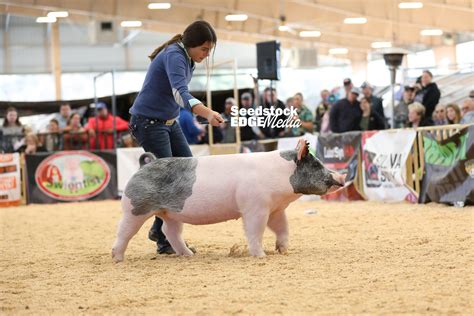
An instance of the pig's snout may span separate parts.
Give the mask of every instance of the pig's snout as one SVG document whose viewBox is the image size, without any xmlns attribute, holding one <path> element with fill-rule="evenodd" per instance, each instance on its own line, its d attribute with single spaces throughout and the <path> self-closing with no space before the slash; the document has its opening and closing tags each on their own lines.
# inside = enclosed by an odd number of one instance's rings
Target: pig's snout
<svg viewBox="0 0 474 316">
<path fill-rule="evenodd" d="M 346 175 L 345 174 L 341 174 L 334 172 L 335 173 L 331 173 L 331 178 L 333 181 L 333 185 L 341 187 L 344 186 L 345 183 L 345 179 Z"/>
<path fill-rule="evenodd" d="M 345 182 L 345 174 L 340 174 L 335 172 L 331 172 L 328 181 L 330 183 L 327 183 L 328 187 L 328 189 L 327 193 L 331 193 L 335 191 L 344 186 Z"/>
</svg>

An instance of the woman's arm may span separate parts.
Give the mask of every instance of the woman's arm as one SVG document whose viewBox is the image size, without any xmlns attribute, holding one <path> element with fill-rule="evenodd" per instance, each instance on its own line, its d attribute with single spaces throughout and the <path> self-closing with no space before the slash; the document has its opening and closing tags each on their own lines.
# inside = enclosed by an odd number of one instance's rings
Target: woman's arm
<svg viewBox="0 0 474 316">
<path fill-rule="evenodd" d="M 192 112 L 202 117 L 207 119 L 210 124 L 214 126 L 219 126 L 220 124 L 224 122 L 224 120 L 218 112 L 212 110 L 200 103 L 192 107 Z"/>
</svg>

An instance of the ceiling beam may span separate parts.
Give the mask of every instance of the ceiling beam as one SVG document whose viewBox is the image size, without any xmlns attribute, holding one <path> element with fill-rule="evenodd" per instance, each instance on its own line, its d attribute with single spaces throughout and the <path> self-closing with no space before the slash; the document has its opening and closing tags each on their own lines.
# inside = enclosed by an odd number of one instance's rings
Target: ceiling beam
<svg viewBox="0 0 474 316">
<path fill-rule="evenodd" d="M 360 12 L 337 8 L 332 6 L 322 4 L 308 1 L 309 0 L 289 0 L 294 3 L 313 8 L 319 9 L 338 14 L 346 17 L 361 16 L 367 17 L 370 21 L 371 20 L 383 23 L 393 24 L 411 27 L 421 29 L 440 28 L 445 31 L 454 32 L 467 32 L 464 30 L 456 30 L 450 27 L 440 25 L 432 24 L 420 24 L 411 22 L 403 21 L 397 21 L 392 19 L 388 19 L 384 17 L 370 15 Z"/>
</svg>

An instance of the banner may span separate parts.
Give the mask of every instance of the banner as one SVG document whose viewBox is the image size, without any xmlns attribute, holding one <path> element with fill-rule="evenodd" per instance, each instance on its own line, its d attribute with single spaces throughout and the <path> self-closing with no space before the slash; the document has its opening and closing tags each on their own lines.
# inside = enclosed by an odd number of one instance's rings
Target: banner
<svg viewBox="0 0 474 316">
<path fill-rule="evenodd" d="M 454 135 L 443 141 L 437 141 L 435 137 L 429 132 L 422 132 L 423 139 L 425 166 L 425 173 L 423 177 L 422 187 L 420 198 L 421 203 L 435 202 L 442 203 L 451 203 L 462 202 L 466 204 L 474 204 L 474 124 L 464 128 Z"/>
<path fill-rule="evenodd" d="M 363 200 L 362 196 L 357 191 L 354 185 L 354 180 L 357 174 L 358 156 L 360 146 L 361 136 L 361 132 L 348 132 L 341 134 L 330 134 L 320 135 L 317 140 L 316 155 L 327 168 L 334 170 L 340 173 L 347 174 L 345 187 L 339 191 L 322 196 L 323 199 L 344 201 L 351 200 Z"/>
<path fill-rule="evenodd" d="M 0 154 L 0 207 L 17 205 L 21 205 L 21 187 L 20 164 L 20 156 L 17 152 L 13 154 Z"/>
<path fill-rule="evenodd" d="M 399 130 L 395 131 L 371 131 L 362 133 L 362 156 L 363 166 L 362 171 L 364 192 L 368 200 L 386 201 L 390 202 L 403 201 L 417 202 L 417 195 L 406 185 L 406 161 L 411 151 L 416 135 L 416 131 L 412 130 Z"/>
<path fill-rule="evenodd" d="M 138 172 L 139 166 L 139 158 L 144 152 L 143 148 L 139 147 L 133 148 L 118 148 L 116 152 L 117 152 L 117 174 L 118 194 L 121 195 L 125 189 L 127 183 L 134 173 Z M 194 157 L 205 156 L 210 154 L 209 149 L 209 145 L 190 145 L 191 151 Z"/>
<path fill-rule="evenodd" d="M 117 197 L 116 164 L 116 155 L 114 151 L 62 151 L 54 153 L 40 153 L 25 156 L 26 162 L 28 197 L 28 203 L 52 203 L 62 201 L 71 201 L 94 200 L 112 199 Z"/>
</svg>

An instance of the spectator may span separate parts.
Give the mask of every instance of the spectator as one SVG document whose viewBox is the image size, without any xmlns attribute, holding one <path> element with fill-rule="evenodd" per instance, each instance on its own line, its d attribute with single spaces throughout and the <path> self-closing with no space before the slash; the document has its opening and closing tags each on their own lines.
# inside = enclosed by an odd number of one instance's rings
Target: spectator
<svg viewBox="0 0 474 316">
<path fill-rule="evenodd" d="M 465 100 L 461 108 L 462 115 L 461 124 L 470 124 L 474 123 L 474 95 L 473 98 Z M 474 91 L 471 91 L 472 94 Z"/>
<path fill-rule="evenodd" d="M 257 139 L 261 139 L 265 138 L 265 136 L 259 127 L 255 126 L 251 127 L 247 125 L 247 126 L 240 127 L 240 130 L 241 140 L 244 141 L 252 140 Z M 246 109 L 255 108 L 252 95 L 248 92 L 246 92 L 241 95 L 241 107 Z M 250 118 L 250 114 L 245 117 Z"/>
<path fill-rule="evenodd" d="M 433 113 L 433 119 L 434 125 L 444 125 L 448 124 L 446 114 L 446 108 L 444 105 L 440 104 L 438 104 L 435 108 L 434 112 Z"/>
<path fill-rule="evenodd" d="M 263 94 L 264 99 L 263 106 L 265 108 L 271 108 L 272 106 L 276 109 L 279 108 L 283 110 L 285 109 L 285 105 L 282 101 L 278 99 L 277 95 L 277 91 L 273 88 L 267 87 L 264 91 L 264 96 Z M 272 128 L 268 126 L 261 129 L 265 136 L 270 138 L 279 137 L 283 137 L 285 134 L 285 128 L 283 127 Z M 276 120 L 279 121 L 283 121 L 287 119 L 286 115 L 282 114 L 282 115 L 278 116 Z"/>
<path fill-rule="evenodd" d="M 45 152 L 46 150 L 42 145 L 40 142 L 38 137 L 33 133 L 28 133 L 25 137 L 25 144 L 21 146 L 18 150 L 18 152 L 19 152 L 27 154 L 34 154 L 38 152 Z"/>
<path fill-rule="evenodd" d="M 424 126 L 424 117 L 426 112 L 425 108 L 422 104 L 418 102 L 414 102 L 408 106 L 409 114 L 408 113 L 409 121 L 409 127 L 417 128 L 418 127 Z"/>
<path fill-rule="evenodd" d="M 88 133 L 86 129 L 81 125 L 81 116 L 77 113 L 73 113 L 69 119 L 67 125 L 63 131 L 64 150 L 68 150 L 87 149 L 87 145 Z"/>
<path fill-rule="evenodd" d="M 293 120 L 299 119 L 301 122 L 301 126 L 298 128 L 292 128 L 292 136 L 298 136 L 302 135 L 306 133 L 313 133 L 313 116 L 311 112 L 303 103 L 303 97 L 302 93 L 296 93 L 294 97 L 294 105 L 298 114 L 296 118 L 293 118 Z"/>
<path fill-rule="evenodd" d="M 23 137 L 24 126 L 20 123 L 18 114 L 17 110 L 13 107 L 7 108 L 3 123 L 2 130 L 3 137 L 2 138 L 1 150 L 5 152 L 13 152 L 17 150 L 21 144 Z"/>
<path fill-rule="evenodd" d="M 360 108 L 360 104 L 357 100 L 360 93 L 358 89 L 354 87 L 348 95 L 347 97 L 338 101 L 331 107 L 330 112 L 330 116 L 329 120 L 330 128 L 333 133 L 342 133 L 356 130 L 360 130 L 360 126 L 359 126 L 362 115 L 362 112 Z"/>
<path fill-rule="evenodd" d="M 345 97 L 348 98 L 350 93 L 353 88 L 353 86 L 352 82 L 350 78 L 346 78 L 343 80 L 343 84 L 345 93 Z"/>
<path fill-rule="evenodd" d="M 187 108 L 182 107 L 180 108 L 179 123 L 184 135 L 189 145 L 190 144 L 198 144 L 201 139 L 205 134 L 205 130 L 202 126 L 198 124 L 193 115 Z"/>
<path fill-rule="evenodd" d="M 403 97 L 402 99 L 395 108 L 394 111 L 395 124 L 394 128 L 403 128 L 407 127 L 409 122 L 408 119 L 408 106 L 414 102 L 415 92 L 415 85 L 406 85 L 404 88 Z"/>
<path fill-rule="evenodd" d="M 62 131 L 67 127 L 69 118 L 71 117 L 72 112 L 71 107 L 69 103 L 65 103 L 60 105 L 60 109 L 59 113 L 56 113 L 54 118 L 58 121 L 58 123 L 60 131 Z"/>
<path fill-rule="evenodd" d="M 115 147 L 113 133 L 113 129 L 114 117 L 108 112 L 107 105 L 103 102 L 98 102 L 96 106 L 97 112 L 97 117 L 90 117 L 84 129 L 91 130 L 90 147 L 92 149 L 96 149 L 97 141 L 96 137 L 98 138 L 99 148 L 101 150 L 108 149 L 112 149 Z M 128 131 L 128 122 L 117 116 L 115 117 L 116 125 L 116 132 Z"/>
<path fill-rule="evenodd" d="M 431 72 L 425 69 L 421 77 L 422 90 L 418 93 L 422 96 L 422 103 L 426 110 L 424 119 L 426 120 L 425 125 L 432 125 L 432 114 L 434 111 L 435 107 L 439 102 L 441 94 L 438 88 L 436 83 L 432 82 L 433 76 Z"/>
<path fill-rule="evenodd" d="M 220 127 L 222 134 L 222 143 L 235 143 L 236 141 L 235 131 L 235 127 L 232 127 L 230 123 L 231 119 L 231 110 L 233 106 L 237 106 L 237 103 L 235 99 L 231 97 L 228 97 L 225 101 L 225 109 L 223 113 L 221 113 L 222 118 L 227 122 L 222 124 L 221 123 Z"/>
<path fill-rule="evenodd" d="M 364 97 L 368 100 L 372 107 L 371 112 L 376 112 L 380 115 L 379 116 L 383 118 L 385 123 L 385 116 L 383 106 L 382 99 L 377 97 L 373 95 L 373 88 L 368 82 L 364 82 L 361 87 Z"/>
<path fill-rule="evenodd" d="M 385 121 L 383 117 L 381 117 L 379 113 L 374 110 L 370 103 L 370 99 L 366 97 L 363 97 L 360 102 L 360 107 L 362 112 L 362 116 L 360 122 L 360 129 L 364 131 L 369 130 L 381 130 L 385 129 Z"/>
<path fill-rule="evenodd" d="M 51 119 L 47 127 L 47 134 L 45 134 L 41 135 L 40 140 L 40 142 L 45 145 L 44 146 L 47 151 L 56 151 L 61 149 L 61 138 L 59 126 L 59 123 L 55 118 Z"/>
<path fill-rule="evenodd" d="M 291 109 L 289 108 L 294 107 L 294 98 L 292 97 L 288 97 L 290 98 L 287 98 L 286 102 L 285 106 L 286 104 L 286 108 Z"/>
<path fill-rule="evenodd" d="M 329 98 L 330 94 L 329 90 L 325 89 L 323 90 L 322 90 L 320 94 L 321 98 L 321 102 L 320 103 L 316 108 L 315 112 L 314 129 L 317 133 L 321 131 L 321 125 L 324 114 L 328 111 L 329 111 Z"/>
<path fill-rule="evenodd" d="M 446 107 L 446 113 L 448 124 L 459 124 L 461 120 L 461 112 L 459 106 L 456 104 L 448 104 Z"/>
</svg>

